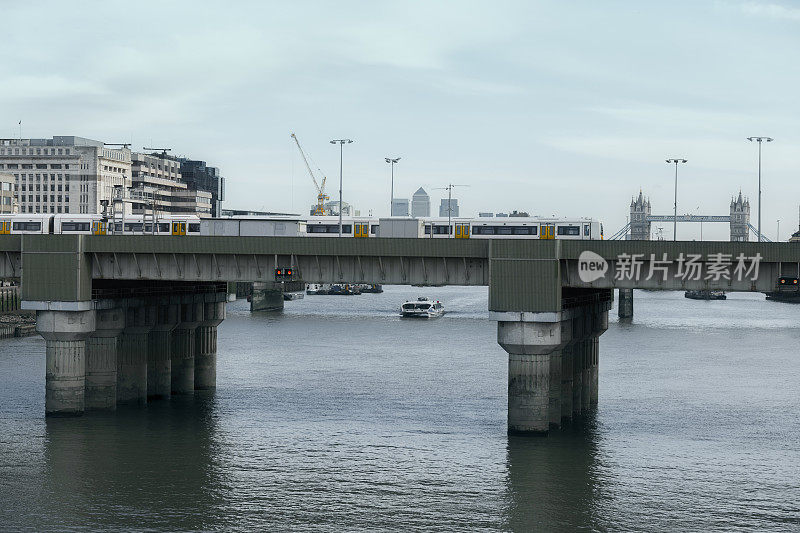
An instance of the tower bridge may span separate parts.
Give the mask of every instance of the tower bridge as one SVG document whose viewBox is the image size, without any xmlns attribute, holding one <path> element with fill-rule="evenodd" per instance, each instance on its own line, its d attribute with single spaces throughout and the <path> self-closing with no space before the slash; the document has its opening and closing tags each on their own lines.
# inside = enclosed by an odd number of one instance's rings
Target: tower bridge
<svg viewBox="0 0 800 533">
<path fill-rule="evenodd" d="M 697 214 L 669 215 L 653 215 L 649 198 L 644 197 L 641 189 L 638 196 L 632 199 L 630 205 L 630 216 L 626 225 L 611 236 L 609 240 L 625 239 L 630 240 L 651 240 L 651 223 L 658 222 L 729 223 L 730 227 L 730 240 L 734 242 L 749 241 L 749 236 L 751 229 L 757 237 L 757 230 L 750 222 L 750 206 L 749 201 L 739 190 L 738 197 L 731 198 L 729 214 L 725 215 L 701 215 Z M 771 241 L 762 234 L 762 240 Z"/>
<path fill-rule="evenodd" d="M 800 276 L 800 246 L 793 243 L 632 241 L 369 239 L 319 239 L 296 237 L 199 237 L 40 235 L 0 235 L 0 278 L 21 278 L 23 307 L 37 311 L 37 329 L 46 340 L 46 415 L 71 415 L 185 393 L 216 386 L 216 328 L 225 317 L 226 281 L 277 283 L 288 281 L 428 285 L 488 285 L 490 317 L 497 321 L 497 341 L 508 354 L 508 431 L 514 433 L 545 433 L 572 420 L 597 403 L 600 336 L 606 330 L 614 289 L 646 288 L 672 290 L 719 289 L 730 291 L 771 291 L 780 275 Z"/>
</svg>

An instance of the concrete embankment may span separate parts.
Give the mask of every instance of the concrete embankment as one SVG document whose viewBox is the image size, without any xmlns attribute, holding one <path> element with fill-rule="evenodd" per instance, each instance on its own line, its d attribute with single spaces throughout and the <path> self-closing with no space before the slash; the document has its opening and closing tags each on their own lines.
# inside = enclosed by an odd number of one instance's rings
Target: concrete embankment
<svg viewBox="0 0 800 533">
<path fill-rule="evenodd" d="M 0 314 L 0 339 L 15 337 L 24 337 L 36 334 L 36 317 L 35 312 L 29 311 L 23 311 L 10 311 Z"/>
</svg>

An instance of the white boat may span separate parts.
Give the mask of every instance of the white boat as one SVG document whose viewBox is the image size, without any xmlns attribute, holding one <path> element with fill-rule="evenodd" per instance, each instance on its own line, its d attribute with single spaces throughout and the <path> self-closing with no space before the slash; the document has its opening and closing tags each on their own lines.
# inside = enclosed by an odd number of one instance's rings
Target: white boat
<svg viewBox="0 0 800 533">
<path fill-rule="evenodd" d="M 425 297 L 420 297 L 415 301 L 407 301 L 401 305 L 401 316 L 406 317 L 432 318 L 441 317 L 444 313 L 444 309 L 443 304 L 439 301 L 433 301 Z"/>
</svg>

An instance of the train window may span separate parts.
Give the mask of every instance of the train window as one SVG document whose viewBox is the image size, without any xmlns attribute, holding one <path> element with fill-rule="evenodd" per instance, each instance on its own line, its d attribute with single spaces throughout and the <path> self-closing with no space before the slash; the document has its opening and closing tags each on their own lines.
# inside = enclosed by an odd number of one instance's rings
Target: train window
<svg viewBox="0 0 800 533">
<path fill-rule="evenodd" d="M 327 233 L 338 233 L 339 232 L 338 225 L 328 225 L 324 227 L 328 228 L 327 229 Z"/>
<path fill-rule="evenodd" d="M 352 233 L 353 230 L 352 225 L 348 225 L 344 224 L 342 226 L 342 233 Z M 338 234 L 338 227 L 337 225 L 337 231 L 336 231 Z"/>
<path fill-rule="evenodd" d="M 147 233 L 152 233 L 153 231 L 153 224 L 149 223 L 148 223 L 144 225 L 144 232 Z"/>
<path fill-rule="evenodd" d="M 170 232 L 170 228 L 169 223 L 158 223 L 157 226 L 157 231 L 160 233 L 168 233 Z"/>
<path fill-rule="evenodd" d="M 452 228 L 448 226 L 444 225 L 436 225 L 438 226 L 434 226 L 434 234 L 447 234 L 452 233 Z"/>
<path fill-rule="evenodd" d="M 372 225 L 370 229 L 370 233 L 374 235 L 377 234 L 379 226 L 380 225 Z"/>
<path fill-rule="evenodd" d="M 577 226 L 557 226 L 557 235 L 571 236 L 580 235 L 580 228 Z"/>
<path fill-rule="evenodd" d="M 429 235 L 430 235 L 431 231 L 431 226 L 429 225 L 425 225 L 424 230 L 424 234 Z"/>
<path fill-rule="evenodd" d="M 535 226 L 531 226 L 530 229 L 530 234 L 533 235 L 537 235 L 537 230 L 539 229 Z"/>
<path fill-rule="evenodd" d="M 514 226 L 513 229 L 513 234 L 516 235 L 530 235 L 530 227 L 524 226 Z"/>
<path fill-rule="evenodd" d="M 13 230 L 18 231 L 41 231 L 41 222 L 13 222 Z"/>
<path fill-rule="evenodd" d="M 83 231 L 89 231 L 91 225 L 87 222 L 62 222 L 62 232 Z"/>
<path fill-rule="evenodd" d="M 310 233 L 326 233 L 327 231 L 327 226 L 325 225 L 307 225 L 307 232 Z"/>
<path fill-rule="evenodd" d="M 124 225 L 126 233 L 127 232 L 142 232 L 143 230 L 143 224 L 141 223 L 125 223 Z"/>
<path fill-rule="evenodd" d="M 473 235 L 495 235 L 495 227 L 491 226 L 474 226 L 472 229 Z"/>
<path fill-rule="evenodd" d="M 508 226 L 499 226 L 496 228 L 498 236 L 499 235 L 511 235 L 512 233 L 513 228 Z"/>
<path fill-rule="evenodd" d="M 200 231 L 200 224 L 198 223 L 189 223 L 188 226 L 188 232 L 195 233 L 199 233 Z"/>
<path fill-rule="evenodd" d="M 584 226 L 584 236 L 590 236 L 590 225 L 586 224 Z"/>
<path fill-rule="evenodd" d="M 121 232 L 122 230 L 122 224 L 120 223 L 114 223 L 113 226 L 113 230 L 116 232 Z"/>
</svg>

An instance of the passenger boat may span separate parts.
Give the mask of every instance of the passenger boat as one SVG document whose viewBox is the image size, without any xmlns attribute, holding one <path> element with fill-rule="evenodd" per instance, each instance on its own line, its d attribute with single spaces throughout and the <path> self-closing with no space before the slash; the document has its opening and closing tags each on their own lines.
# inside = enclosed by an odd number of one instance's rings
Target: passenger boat
<svg viewBox="0 0 800 533">
<path fill-rule="evenodd" d="M 687 290 L 684 296 L 689 299 L 702 300 L 726 300 L 726 296 L 724 292 L 720 290 Z"/>
<path fill-rule="evenodd" d="M 444 309 L 443 304 L 439 301 L 433 301 L 425 297 L 420 297 L 415 301 L 407 301 L 401 305 L 401 316 L 406 317 L 431 318 L 441 317 L 444 313 Z"/>
</svg>

